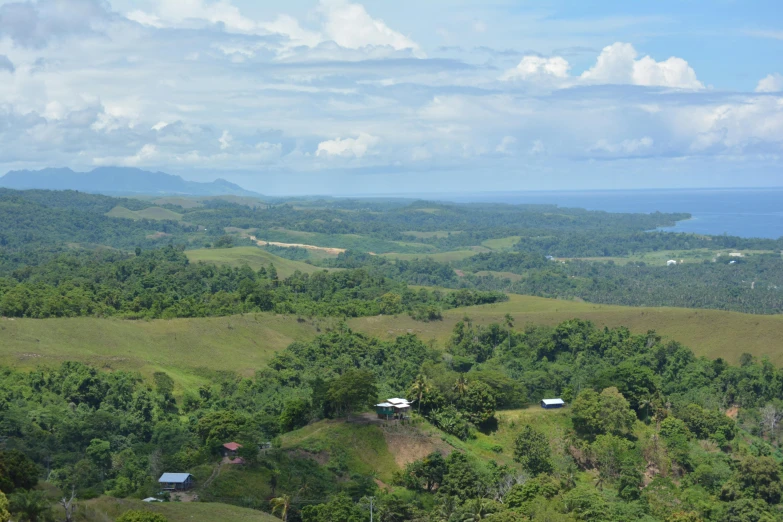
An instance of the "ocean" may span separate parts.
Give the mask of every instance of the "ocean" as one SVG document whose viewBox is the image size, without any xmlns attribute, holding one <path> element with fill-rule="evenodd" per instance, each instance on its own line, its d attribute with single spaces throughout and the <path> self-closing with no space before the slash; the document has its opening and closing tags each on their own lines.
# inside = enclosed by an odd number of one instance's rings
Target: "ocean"
<svg viewBox="0 0 783 522">
<path fill-rule="evenodd" d="M 492 202 L 512 204 L 556 204 L 563 207 L 573 207 L 621 213 L 682 212 L 691 213 L 692 219 L 678 222 L 676 226 L 663 228 L 670 231 L 720 235 L 724 234 L 742 237 L 783 238 L 783 188 L 748 189 L 667 189 L 583 191 L 495 192 L 468 194 L 438 194 L 437 199 L 458 202 Z M 436 199 L 431 194 L 427 198 Z"/>
</svg>

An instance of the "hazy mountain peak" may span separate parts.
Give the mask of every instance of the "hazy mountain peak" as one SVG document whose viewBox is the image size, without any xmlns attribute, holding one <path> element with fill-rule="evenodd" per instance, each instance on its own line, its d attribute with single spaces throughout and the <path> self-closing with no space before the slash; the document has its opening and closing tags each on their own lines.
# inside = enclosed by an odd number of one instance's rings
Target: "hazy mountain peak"
<svg viewBox="0 0 783 522">
<path fill-rule="evenodd" d="M 0 187 L 22 190 L 30 189 L 71 190 L 112 195 L 125 194 L 141 194 L 158 195 L 169 194 L 203 196 L 231 195 L 252 196 L 260 196 L 224 179 L 218 179 L 213 182 L 195 182 L 185 180 L 179 176 L 160 172 L 153 172 L 131 167 L 99 167 L 87 172 L 76 172 L 68 168 L 48 168 L 36 171 L 24 170 L 9 172 L 0 179 Z"/>
</svg>

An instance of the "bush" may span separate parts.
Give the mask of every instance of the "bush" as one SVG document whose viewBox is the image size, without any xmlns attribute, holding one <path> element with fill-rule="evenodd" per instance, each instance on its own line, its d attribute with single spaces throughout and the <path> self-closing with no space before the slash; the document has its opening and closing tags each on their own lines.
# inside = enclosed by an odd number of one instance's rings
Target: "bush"
<svg viewBox="0 0 783 522">
<path fill-rule="evenodd" d="M 168 520 L 165 516 L 155 513 L 138 510 L 128 510 L 115 520 L 118 522 L 168 522 Z"/>
</svg>

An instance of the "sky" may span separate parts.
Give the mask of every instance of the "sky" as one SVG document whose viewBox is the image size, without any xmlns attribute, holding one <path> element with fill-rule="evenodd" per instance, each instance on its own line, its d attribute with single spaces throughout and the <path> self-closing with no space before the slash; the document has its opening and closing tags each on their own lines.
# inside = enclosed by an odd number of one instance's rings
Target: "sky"
<svg viewBox="0 0 783 522">
<path fill-rule="evenodd" d="M 0 1 L 0 171 L 67 166 L 79 171 L 110 165 L 165 171 L 199 182 L 223 178 L 265 194 L 394 194 L 528 190 L 783 186 L 783 7 L 778 0 L 643 1 L 379 0 L 48 0 Z"/>
</svg>

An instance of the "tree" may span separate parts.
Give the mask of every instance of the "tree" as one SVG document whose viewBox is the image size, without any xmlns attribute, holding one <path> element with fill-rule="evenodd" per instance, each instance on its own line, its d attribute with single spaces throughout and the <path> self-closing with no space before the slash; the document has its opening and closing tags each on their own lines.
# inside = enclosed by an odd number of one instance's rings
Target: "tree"
<svg viewBox="0 0 783 522">
<path fill-rule="evenodd" d="M 420 415 L 421 412 L 421 405 L 423 397 L 431 391 L 431 384 L 429 379 L 426 375 L 419 373 L 413 382 L 410 390 L 412 395 L 416 397 L 417 405 L 417 410 Z"/>
<path fill-rule="evenodd" d="M 164 516 L 160 514 L 146 511 L 136 510 L 128 510 L 115 520 L 118 522 L 168 522 L 168 519 Z"/>
<path fill-rule="evenodd" d="M 494 416 L 497 401 L 494 392 L 490 386 L 480 381 L 474 381 L 467 389 L 460 399 L 459 404 L 470 421 L 475 424 L 480 425 L 490 420 Z"/>
<path fill-rule="evenodd" d="M 25 491 L 23 490 L 11 495 L 11 507 L 10 511 L 16 515 L 17 519 L 21 522 L 42 522 L 47 519 L 51 509 L 50 503 L 44 491 L 31 490 Z"/>
<path fill-rule="evenodd" d="M 548 439 L 544 433 L 529 425 L 525 425 L 515 440 L 514 455 L 514 459 L 521 464 L 524 469 L 535 476 L 542 473 L 550 473 L 553 468 L 551 457 L 551 450 Z"/>
<path fill-rule="evenodd" d="M 279 510 L 281 518 L 284 522 L 288 521 L 287 520 L 291 505 L 292 499 L 290 495 L 281 495 L 281 496 L 271 499 L 270 503 L 272 507 L 272 514 L 276 514 Z"/>
<path fill-rule="evenodd" d="M 0 522 L 10 522 L 11 515 L 9 512 L 9 503 L 7 498 L 4 493 L 0 490 Z"/>
<path fill-rule="evenodd" d="M 628 402 L 616 388 L 607 388 L 599 394 L 592 390 L 585 390 L 577 397 L 572 406 L 572 420 L 575 429 L 580 435 L 591 439 L 600 434 L 613 434 L 622 436 L 630 433 L 637 416 L 631 409 Z"/>
<path fill-rule="evenodd" d="M 327 394 L 327 398 L 338 415 L 347 415 L 359 408 L 372 407 L 377 399 L 378 391 L 374 374 L 369 370 L 349 369 L 342 375 L 332 381 Z"/>
<path fill-rule="evenodd" d="M 725 498 L 730 496 L 728 492 L 733 490 L 749 496 L 759 498 L 770 504 L 775 504 L 779 503 L 783 494 L 783 486 L 780 475 L 780 466 L 773 457 L 747 457 L 738 464 L 734 477 L 724 487 L 720 494 Z M 733 489 L 731 483 L 736 485 Z"/>
<path fill-rule="evenodd" d="M 20 451 L 14 450 L 0 451 L 0 491 L 13 492 L 18 488 L 25 489 L 32 489 L 37 485 L 38 481 L 39 470 L 33 461 Z"/>
<path fill-rule="evenodd" d="M 469 388 L 469 384 L 467 379 L 464 374 L 460 374 L 457 379 L 452 388 L 457 394 L 459 398 L 463 397 Z"/>
<path fill-rule="evenodd" d="M 770 438 L 774 436 L 778 424 L 783 417 L 783 412 L 770 402 L 760 410 L 761 418 L 761 422 L 765 430 Z"/>
<path fill-rule="evenodd" d="M 280 428 L 282 432 L 287 432 L 307 425 L 310 417 L 311 409 L 311 404 L 305 398 L 294 398 L 286 403 L 280 415 Z"/>
</svg>

